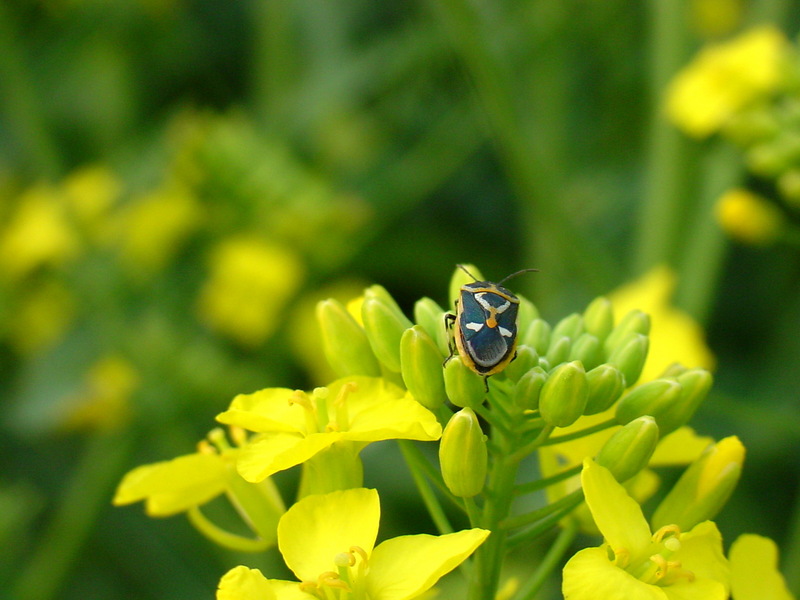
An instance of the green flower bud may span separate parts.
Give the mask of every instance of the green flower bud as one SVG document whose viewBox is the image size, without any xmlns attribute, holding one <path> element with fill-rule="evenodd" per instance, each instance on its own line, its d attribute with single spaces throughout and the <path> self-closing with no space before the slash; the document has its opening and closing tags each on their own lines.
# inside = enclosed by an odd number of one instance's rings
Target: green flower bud
<svg viewBox="0 0 800 600">
<path fill-rule="evenodd" d="M 540 317 L 539 312 L 535 305 L 526 298 L 518 294 L 517 295 L 520 302 L 518 310 L 518 331 L 525 331 L 530 324 L 536 319 Z"/>
<path fill-rule="evenodd" d="M 621 483 L 626 481 L 638 473 L 647 465 L 657 445 L 659 438 L 659 430 L 654 418 L 650 416 L 642 416 L 630 422 L 619 430 L 607 441 L 598 454 L 596 462 L 609 469 L 617 481 Z"/>
<path fill-rule="evenodd" d="M 639 378 L 646 360 L 649 347 L 649 338 L 644 334 L 634 333 L 622 343 L 616 347 L 612 353 L 608 356 L 607 363 L 617 367 L 623 373 L 627 385 L 633 385 Z"/>
<path fill-rule="evenodd" d="M 450 306 L 455 306 L 460 297 L 460 289 L 466 284 L 475 281 L 462 269 L 457 267 L 454 271 L 450 281 L 449 292 Z M 462 266 L 479 281 L 484 281 L 482 274 L 475 265 L 469 264 L 463 264 Z"/>
<path fill-rule="evenodd" d="M 435 301 L 427 297 L 423 297 L 414 304 L 414 316 L 415 322 L 421 326 L 431 337 L 435 342 L 440 351 L 446 356 L 450 353 L 448 342 L 448 334 L 445 324 L 444 316 L 445 312 Z"/>
<path fill-rule="evenodd" d="M 524 410 L 533 410 L 538 409 L 541 390 L 547 378 L 547 374 L 541 367 L 534 367 L 527 372 L 520 378 L 515 387 L 512 398 L 515 405 Z"/>
<path fill-rule="evenodd" d="M 588 383 L 585 371 L 581 363 L 576 361 L 559 365 L 550 373 L 541 391 L 539 399 L 539 408 L 541 416 L 550 426 L 565 427 L 572 424 L 583 414 L 588 398 Z"/>
<path fill-rule="evenodd" d="M 606 298 L 601 296 L 592 301 L 587 307 L 583 314 L 583 321 L 585 331 L 595 336 L 600 340 L 604 340 L 609 334 L 613 328 L 613 308 L 611 302 Z"/>
<path fill-rule="evenodd" d="M 528 370 L 539 365 L 539 357 L 534 349 L 524 345 L 519 345 L 516 351 L 516 357 L 509 364 L 505 371 L 506 376 L 513 381 L 518 381 Z"/>
<path fill-rule="evenodd" d="M 365 297 L 362 306 L 362 317 L 365 331 L 371 347 L 376 357 L 391 371 L 400 372 L 400 340 L 404 331 L 412 326 L 411 322 L 402 312 L 395 302 L 381 286 L 373 286 L 365 292 Z"/>
<path fill-rule="evenodd" d="M 530 324 L 525 332 L 525 335 L 520 339 L 520 343 L 533 348 L 540 356 L 545 354 L 550 345 L 551 328 L 548 322 L 536 317 Z"/>
<path fill-rule="evenodd" d="M 660 376 L 660 378 L 670 378 L 668 377 L 676 378 L 680 375 L 688 371 L 689 369 L 681 364 L 676 362 L 669 365 Z"/>
<path fill-rule="evenodd" d="M 548 360 L 544 357 L 539 357 L 539 364 L 538 366 L 546 372 L 548 372 L 551 370 L 551 366 Z"/>
<path fill-rule="evenodd" d="M 568 360 L 570 353 L 572 343 L 570 337 L 562 336 L 564 337 L 557 338 L 553 337 L 552 342 L 546 353 L 545 357 L 551 365 L 558 365 Z"/>
<path fill-rule="evenodd" d="M 602 362 L 601 347 L 601 341 L 595 336 L 588 333 L 582 333 L 575 341 L 570 350 L 569 356 L 569 360 L 577 360 L 581 361 L 586 369 L 592 369 Z"/>
<path fill-rule="evenodd" d="M 373 353 L 365 332 L 341 303 L 333 299 L 328 299 L 317 303 L 316 314 L 321 330 L 324 352 L 329 363 L 335 372 L 340 376 L 360 375 L 373 376 L 380 376 L 381 372 L 379 364 Z"/>
<path fill-rule="evenodd" d="M 446 486 L 455 496 L 464 498 L 473 497 L 483 490 L 487 473 L 488 455 L 486 440 L 475 413 L 469 408 L 464 408 L 453 415 L 443 431 L 439 449 L 440 468 Z"/>
<path fill-rule="evenodd" d="M 606 410 L 621 396 L 625 388 L 625 379 L 620 370 L 612 365 L 607 364 L 603 364 L 587 372 L 587 379 L 589 387 L 589 394 L 587 404 L 583 414 L 588 415 L 592 415 L 597 414 Z"/>
<path fill-rule="evenodd" d="M 709 371 L 702 369 L 692 369 L 675 377 L 682 388 L 682 392 L 672 411 L 670 411 L 669 416 L 676 424 L 675 429 L 689 422 L 702 402 L 704 401 L 713 384 L 713 377 Z"/>
<path fill-rule="evenodd" d="M 573 340 L 577 339 L 584 331 L 583 321 L 581 315 L 577 313 L 574 313 L 564 318 L 555 325 L 552 332 L 552 338 L 557 339 L 560 337 L 568 337 Z"/>
<path fill-rule="evenodd" d="M 416 325 L 404 331 L 400 342 L 401 372 L 403 380 L 407 388 L 418 402 L 427 408 L 434 411 L 443 403 L 446 398 L 442 366 L 444 357 L 431 338 L 422 327 Z"/>
<path fill-rule="evenodd" d="M 652 520 L 654 530 L 673 524 L 678 525 L 682 531 L 687 531 L 700 522 L 714 518 L 729 498 L 739 479 L 746 450 L 737 437 L 731 436 L 709 446 L 697 460 L 689 466 L 655 511 Z"/>
<path fill-rule="evenodd" d="M 608 335 L 604 344 L 604 348 L 606 352 L 606 356 L 610 356 L 620 346 L 625 344 L 633 332 L 647 336 L 650 330 L 650 316 L 639 310 L 634 309 L 627 313 Z M 629 383 L 634 382 L 629 379 Z"/>
<path fill-rule="evenodd" d="M 616 411 L 616 421 L 624 425 L 641 416 L 649 415 L 655 418 L 662 436 L 667 435 L 684 423 L 676 423 L 675 419 L 669 415 L 682 393 L 682 385 L 673 379 L 657 379 L 637 387 L 619 401 Z"/>
<path fill-rule="evenodd" d="M 453 404 L 460 407 L 473 407 L 480 406 L 483 402 L 486 394 L 484 380 L 464 364 L 459 356 L 453 356 L 444 367 L 444 380 L 446 395 Z"/>
</svg>

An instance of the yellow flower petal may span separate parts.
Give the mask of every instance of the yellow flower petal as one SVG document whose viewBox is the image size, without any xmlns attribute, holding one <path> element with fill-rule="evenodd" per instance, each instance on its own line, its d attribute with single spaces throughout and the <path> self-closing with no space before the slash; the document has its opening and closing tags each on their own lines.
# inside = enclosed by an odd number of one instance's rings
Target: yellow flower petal
<svg viewBox="0 0 800 600">
<path fill-rule="evenodd" d="M 680 548 L 675 555 L 675 559 L 680 561 L 684 568 L 694 573 L 696 579 L 694 583 L 704 580 L 727 583 L 730 579 L 730 570 L 728 562 L 723 553 L 722 544 L 722 537 L 715 523 L 711 521 L 705 521 L 697 525 L 690 531 L 680 536 Z M 727 598 L 727 585 L 723 585 L 724 594 L 723 598 Z M 709 600 L 715 596 L 708 596 Z"/>
<path fill-rule="evenodd" d="M 287 565 L 301 581 L 316 581 L 321 573 L 337 570 L 333 559 L 339 554 L 348 552 L 354 545 L 371 554 L 377 535 L 380 516 L 379 498 L 376 490 L 359 488 L 318 495 L 307 496 L 289 509 L 280 520 L 278 527 L 278 538 L 279 548 Z"/>
<path fill-rule="evenodd" d="M 676 466 L 688 464 L 696 460 L 707 447 L 714 442 L 713 438 L 706 436 L 698 436 L 691 427 L 682 427 L 663 438 L 660 442 L 650 461 L 650 466 Z"/>
<path fill-rule="evenodd" d="M 250 569 L 244 566 L 237 566 L 227 572 L 220 580 L 216 596 L 217 600 L 276 600 L 276 596 L 269 583 L 258 569 Z"/>
<path fill-rule="evenodd" d="M 425 441 L 437 440 L 441 437 L 442 429 L 434 414 L 407 395 L 402 398 L 389 399 L 385 398 L 381 403 L 374 403 L 352 416 L 347 439 L 358 441 L 378 441 L 388 439 L 409 439 Z"/>
<path fill-rule="evenodd" d="M 221 456 L 214 454 L 196 453 L 179 457 L 172 460 L 140 466 L 127 473 L 118 487 L 113 501 L 115 505 L 129 504 L 141 500 L 146 500 L 146 509 L 149 516 L 167 516 L 184 511 L 191 507 L 205 503 L 224 491 L 225 487 L 225 465 Z"/>
<path fill-rule="evenodd" d="M 794 596 L 789 591 L 782 575 L 778 570 L 778 550 L 776 545 L 771 539 L 753 534 L 743 534 L 738 537 L 731 547 L 729 553 L 731 572 L 731 588 L 735 600 L 794 600 Z"/>
<path fill-rule="evenodd" d="M 367 580 L 367 592 L 370 600 L 404 600 L 416 597 L 430 588 L 443 576 L 464 561 L 486 538 L 490 532 L 482 529 L 472 529 L 441 536 L 421 535 L 402 536 L 385 541 L 375 548 L 370 561 L 370 568 Z"/>
<path fill-rule="evenodd" d="M 336 432 L 320 434 L 313 434 L 306 437 L 296 434 L 278 432 L 265 434 L 255 438 L 246 446 L 241 449 L 237 456 L 237 469 L 244 479 L 251 482 L 258 482 L 275 473 L 300 464 L 326 448 L 343 439 L 343 434 Z"/>
<path fill-rule="evenodd" d="M 649 546 L 651 534 L 649 526 L 639 505 L 629 496 L 624 487 L 615 480 L 609 471 L 590 459 L 585 459 L 581 480 L 588 505 L 596 524 L 608 543 L 615 552 L 623 551 L 632 557 L 639 557 Z"/>
<path fill-rule="evenodd" d="M 249 394 L 240 394 L 235 397 L 228 410 L 217 416 L 217 421 L 224 424 L 238 426 L 254 432 L 282 431 L 287 432 L 300 432 L 305 431 L 305 417 L 303 408 L 296 404 L 290 404 L 289 400 L 295 392 L 287 388 L 268 388 Z"/>
<path fill-rule="evenodd" d="M 668 600 L 668 596 L 664 589 L 644 583 L 616 566 L 610 561 L 606 547 L 582 549 L 570 559 L 564 567 L 562 590 L 565 600 Z"/>
</svg>

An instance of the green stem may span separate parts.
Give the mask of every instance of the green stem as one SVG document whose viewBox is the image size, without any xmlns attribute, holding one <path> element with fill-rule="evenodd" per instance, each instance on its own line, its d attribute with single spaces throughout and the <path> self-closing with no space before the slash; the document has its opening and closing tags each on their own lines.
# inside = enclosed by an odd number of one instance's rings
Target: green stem
<svg viewBox="0 0 800 600">
<path fill-rule="evenodd" d="M 521 460 L 529 455 L 541 446 L 545 445 L 550 435 L 555 428 L 553 425 L 546 425 L 539 433 L 536 438 L 520 447 L 511 454 L 511 458 L 517 460 Z"/>
<path fill-rule="evenodd" d="M 582 469 L 582 465 L 575 465 L 575 466 L 553 476 L 536 480 L 524 484 L 516 485 L 514 492 L 517 495 L 523 495 L 535 492 L 570 478 L 580 473 Z"/>
<path fill-rule="evenodd" d="M 427 462 L 427 460 L 419 456 L 418 451 L 413 445 L 413 443 L 407 440 L 398 440 L 399 446 L 408 466 L 413 479 L 423 501 L 438 531 L 442 534 L 452 533 L 454 530 L 447 517 L 438 498 L 431 487 L 424 475 L 421 467 L 420 460 Z M 457 506 L 462 506 L 448 491 L 448 496 L 454 501 Z"/>
<path fill-rule="evenodd" d="M 551 573 L 556 570 L 561 563 L 564 555 L 570 547 L 576 536 L 578 531 L 576 522 L 571 521 L 562 528 L 553 544 L 549 548 L 536 570 L 528 581 L 522 586 L 514 597 L 514 600 L 532 600 L 538 592 Z"/>
<path fill-rule="evenodd" d="M 274 534 L 272 540 L 257 538 L 249 538 L 229 532 L 221 528 L 212 522 L 200 511 L 199 507 L 193 507 L 187 512 L 187 516 L 194 527 L 202 534 L 213 542 L 228 549 L 240 552 L 261 552 L 275 544 Z"/>
<path fill-rule="evenodd" d="M 539 509 L 530 512 L 505 519 L 499 524 L 502 528 L 510 530 L 537 522 L 552 514 L 560 511 L 565 508 L 571 508 L 583 499 L 583 491 L 580 489 L 574 491 L 558 500 Z"/>
<path fill-rule="evenodd" d="M 608 420 L 586 428 L 581 430 L 559 436 L 549 438 L 540 445 L 544 446 L 555 445 L 581 438 L 606 429 L 619 424 L 616 420 L 613 418 Z"/>
<path fill-rule="evenodd" d="M 510 550 L 524 543 L 529 542 L 543 535 L 577 507 L 583 500 L 582 490 L 578 490 L 569 496 L 574 496 L 572 499 L 558 510 L 545 517 L 529 528 L 514 534 L 508 537 L 507 545 Z M 581 492 L 577 496 L 576 492 Z"/>
</svg>

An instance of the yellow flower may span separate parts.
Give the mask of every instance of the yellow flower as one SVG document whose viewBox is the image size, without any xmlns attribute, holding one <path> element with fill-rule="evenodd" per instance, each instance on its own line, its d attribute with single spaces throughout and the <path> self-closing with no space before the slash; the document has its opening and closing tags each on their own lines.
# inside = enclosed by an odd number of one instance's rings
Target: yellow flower
<svg viewBox="0 0 800 600">
<path fill-rule="evenodd" d="M 714 522 L 704 521 L 685 533 L 675 526 L 664 527 L 652 533 L 639 506 L 605 468 L 586 459 L 581 477 L 587 503 L 598 528 L 604 537 L 604 544 L 600 547 L 581 550 L 569 560 L 564 568 L 562 589 L 565 600 L 610 600 L 622 598 L 629 600 L 728 600 L 729 566 L 722 552 L 721 536 Z"/>
<path fill-rule="evenodd" d="M 302 263 L 297 255 L 287 248 L 268 243 L 252 237 L 235 237 L 224 241 L 214 248 L 211 258 L 211 273 L 201 292 L 199 300 L 199 309 L 202 319 L 216 330 L 231 337 L 245 346 L 255 347 L 264 342 L 279 324 L 284 321 L 284 310 L 288 301 L 297 291 L 304 276 Z"/>
<path fill-rule="evenodd" d="M 62 186 L 65 198 L 75 219 L 84 229 L 91 240 L 97 242 L 102 241 L 110 233 L 104 228 L 107 224 L 105 219 L 119 198 L 122 187 L 121 183 L 114 173 L 107 167 L 102 165 L 91 165 L 72 172 L 63 182 Z"/>
<path fill-rule="evenodd" d="M 789 591 L 784 580 L 777 567 L 778 561 L 778 553 L 777 546 L 771 539 L 752 534 L 741 534 L 729 549 L 729 557 L 731 568 L 731 589 L 734 600 L 794 600 L 794 596 Z"/>
<path fill-rule="evenodd" d="M 677 362 L 692 368 L 696 367 L 710 369 L 714 367 L 714 358 L 705 343 L 702 328 L 687 314 L 671 305 L 670 301 L 675 285 L 675 276 L 672 270 L 664 265 L 653 269 L 637 280 L 620 287 L 609 295 L 617 321 L 632 309 L 640 309 L 651 316 L 650 349 L 640 380 L 649 381 L 657 378 L 671 365 Z"/>
<path fill-rule="evenodd" d="M 101 429 L 114 429 L 120 426 L 130 415 L 130 398 L 139 384 L 138 374 L 133 365 L 121 356 L 111 355 L 99 360 L 92 366 L 86 376 L 83 389 L 70 400 L 67 412 L 62 422 L 62 427 L 66 429 L 96 428 Z"/>
<path fill-rule="evenodd" d="M 692 62 L 675 76 L 667 91 L 666 108 L 667 115 L 676 125 L 688 134 L 698 138 L 706 137 L 720 129 L 736 113 L 772 91 L 780 84 L 784 66 L 784 58 L 788 44 L 783 33 L 771 26 L 763 26 L 751 30 L 730 41 L 710 46 L 700 52 Z"/>
<path fill-rule="evenodd" d="M 283 600 L 315 600 L 321 598 L 337 598 L 341 600 L 409 600 L 420 597 L 442 577 L 464 561 L 489 536 L 489 531 L 477 528 L 440 536 L 426 535 L 411 535 L 392 538 L 375 546 L 380 518 L 380 506 L 377 491 L 370 489 L 358 488 L 304 498 L 288 510 L 278 524 L 278 545 L 286 563 L 300 582 L 268 580 L 259 571 L 242 566 L 236 567 L 222 577 L 217 594 L 217 600 L 262 600 L 272 598 Z"/>
<path fill-rule="evenodd" d="M 12 281 L 18 280 L 36 269 L 47 266 L 58 267 L 68 262 L 77 256 L 80 249 L 78 240 L 64 212 L 61 195 L 55 190 L 42 184 L 28 190 L 20 199 L 17 207 L 4 231 L 0 235 L 0 275 Z"/>
<path fill-rule="evenodd" d="M 219 422 L 240 427 L 258 433 L 241 451 L 237 461 L 237 469 L 246 480 L 257 482 L 277 472 L 308 461 L 326 451 L 346 446 L 355 454 L 368 443 L 389 439 L 437 440 L 441 435 L 441 427 L 433 414 L 423 407 L 400 388 L 378 378 L 356 376 L 337 380 L 325 388 L 318 388 L 310 394 L 283 388 L 270 388 L 251 394 L 236 396 L 228 410 L 217 416 Z M 330 461 L 324 474 L 328 479 L 336 468 L 335 461 Z"/>
<path fill-rule="evenodd" d="M 758 195 L 741 188 L 734 188 L 725 193 L 716 204 L 715 211 L 717 220 L 723 230 L 731 237 L 745 243 L 755 245 L 766 245 L 777 240 L 781 233 L 785 222 L 783 215 L 777 207 Z"/>
<path fill-rule="evenodd" d="M 700 34 L 706 37 L 715 37 L 729 34 L 741 23 L 744 12 L 744 0 L 691 0 L 690 6 L 693 25 L 698 30 Z"/>
<path fill-rule="evenodd" d="M 201 208 L 192 193 L 181 184 L 172 183 L 139 198 L 121 212 L 117 223 L 120 248 L 123 260 L 134 272 L 148 275 L 161 270 L 165 267 L 188 237 L 197 227 L 202 217 Z"/>
</svg>

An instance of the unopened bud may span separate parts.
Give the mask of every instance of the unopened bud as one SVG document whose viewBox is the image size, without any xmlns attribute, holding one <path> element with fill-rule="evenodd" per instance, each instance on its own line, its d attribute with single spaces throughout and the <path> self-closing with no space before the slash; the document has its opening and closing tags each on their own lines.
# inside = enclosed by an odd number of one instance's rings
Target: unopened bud
<svg viewBox="0 0 800 600">
<path fill-rule="evenodd" d="M 655 418 L 662 436 L 666 436 L 682 424 L 676 424 L 669 414 L 680 397 L 682 390 L 680 383 L 673 379 L 657 379 L 637 387 L 619 401 L 616 411 L 616 421 L 624 425 L 641 416 L 649 415 Z"/>
<path fill-rule="evenodd" d="M 450 306 L 454 306 L 460 298 L 460 293 L 463 286 L 476 280 L 480 282 L 484 280 L 482 275 L 475 265 L 469 264 L 463 264 L 455 269 L 451 278 L 449 288 L 449 294 Z M 476 278 L 475 280 L 463 270 L 465 269 Z"/>
<path fill-rule="evenodd" d="M 522 295 L 517 295 L 519 300 L 518 315 L 518 331 L 526 331 L 528 326 L 536 319 L 540 317 L 539 311 L 533 303 Z"/>
<path fill-rule="evenodd" d="M 509 364 L 505 371 L 506 376 L 513 381 L 518 381 L 528 371 L 539 364 L 539 359 L 538 355 L 534 349 L 524 345 L 517 346 L 516 356 Z"/>
<path fill-rule="evenodd" d="M 631 334 L 635 333 L 647 336 L 650 330 L 650 316 L 640 310 L 634 309 L 627 313 L 608 335 L 605 341 L 604 346 L 606 352 L 606 356 L 610 356 L 620 345 L 626 343 Z"/>
<path fill-rule="evenodd" d="M 664 526 L 674 524 L 679 526 L 682 531 L 687 531 L 702 521 L 714 518 L 729 498 L 739 479 L 746 450 L 737 437 L 731 436 L 709 446 L 697 460 L 689 466 L 664 499 L 654 513 L 652 523 L 654 530 Z"/>
<path fill-rule="evenodd" d="M 556 427 L 565 427 L 573 423 L 583 414 L 588 398 L 588 383 L 585 371 L 580 362 L 575 361 L 559 365 L 550 373 L 540 393 L 539 404 L 540 413 L 545 422 Z"/>
<path fill-rule="evenodd" d="M 365 331 L 371 347 L 376 357 L 391 371 L 400 372 L 400 340 L 404 331 L 412 326 L 412 324 L 386 290 L 380 286 L 375 285 L 366 290 L 364 301 L 362 305 L 362 319 Z"/>
<path fill-rule="evenodd" d="M 365 332 L 340 302 L 331 299 L 321 301 L 317 304 L 316 313 L 322 335 L 324 353 L 329 363 L 335 372 L 341 376 L 359 375 L 380 376 L 380 367 L 371 348 Z"/>
<path fill-rule="evenodd" d="M 448 334 L 446 329 L 444 316 L 445 312 L 435 301 L 427 297 L 423 297 L 414 304 L 414 316 L 415 322 L 421 326 L 431 337 L 435 342 L 440 351 L 445 355 L 449 354 L 448 339 Z"/>
<path fill-rule="evenodd" d="M 512 398 L 515 405 L 525 410 L 533 410 L 538 408 L 541 390 L 547 378 L 547 373 L 539 367 L 534 367 L 522 376 L 515 386 Z"/>
<path fill-rule="evenodd" d="M 532 321 L 525 332 L 524 336 L 520 339 L 520 343 L 533 348 L 541 356 L 545 354 L 550 346 L 551 328 L 548 322 L 542 319 L 538 318 Z"/>
<path fill-rule="evenodd" d="M 573 340 L 577 339 L 584 331 L 582 316 L 576 312 L 564 318 L 555 325 L 553 329 L 552 336 L 555 339 L 563 336 L 568 337 Z"/>
<path fill-rule="evenodd" d="M 416 400 L 425 407 L 434 411 L 443 403 L 446 398 L 442 366 L 443 356 L 431 338 L 421 326 L 415 325 L 404 332 L 400 340 L 401 372 L 403 380 L 407 388 Z"/>
<path fill-rule="evenodd" d="M 606 362 L 615 366 L 621 371 L 624 376 L 627 385 L 631 386 L 639 379 L 646 360 L 649 347 L 649 338 L 645 335 L 637 333 L 633 333 L 619 345 L 618 345 L 608 357 Z"/>
<path fill-rule="evenodd" d="M 584 327 L 585 331 L 595 336 L 600 340 L 605 340 L 613 328 L 613 308 L 611 303 L 606 297 L 598 297 L 588 305 L 583 314 Z"/>
<path fill-rule="evenodd" d="M 617 481 L 621 483 L 626 481 L 635 475 L 647 465 L 657 445 L 659 438 L 659 430 L 654 418 L 650 416 L 642 416 L 630 422 L 620 429 L 607 441 L 598 454 L 596 462 L 610 470 Z"/>
<path fill-rule="evenodd" d="M 464 364 L 459 356 L 455 356 L 448 360 L 444 368 L 444 379 L 446 394 L 453 405 L 461 407 L 474 407 L 479 406 L 483 403 L 485 396 L 485 386 L 483 378 L 474 372 Z"/>
<path fill-rule="evenodd" d="M 582 333 L 575 341 L 570 348 L 569 360 L 577 360 L 581 361 L 585 369 L 592 369 L 598 365 L 602 361 L 601 348 L 601 341 L 595 336 L 588 333 Z"/>
<path fill-rule="evenodd" d="M 621 395 L 625 388 L 625 379 L 621 372 L 614 366 L 607 364 L 603 364 L 587 372 L 587 379 L 589 387 L 589 393 L 586 407 L 584 411 L 584 415 L 592 415 L 600 413 L 610 408 L 613 404 Z"/>
<path fill-rule="evenodd" d="M 569 337 L 563 336 L 558 338 L 552 336 L 550 347 L 549 347 L 545 356 L 550 365 L 555 366 L 565 362 L 569 359 L 570 352 L 572 344 L 572 341 Z"/>
<path fill-rule="evenodd" d="M 488 466 L 488 453 L 485 438 L 476 415 L 470 408 L 464 408 L 452 416 L 445 428 L 441 439 L 439 451 L 440 467 L 445 485 L 455 496 L 466 498 L 475 496 L 483 490 Z"/>
</svg>

